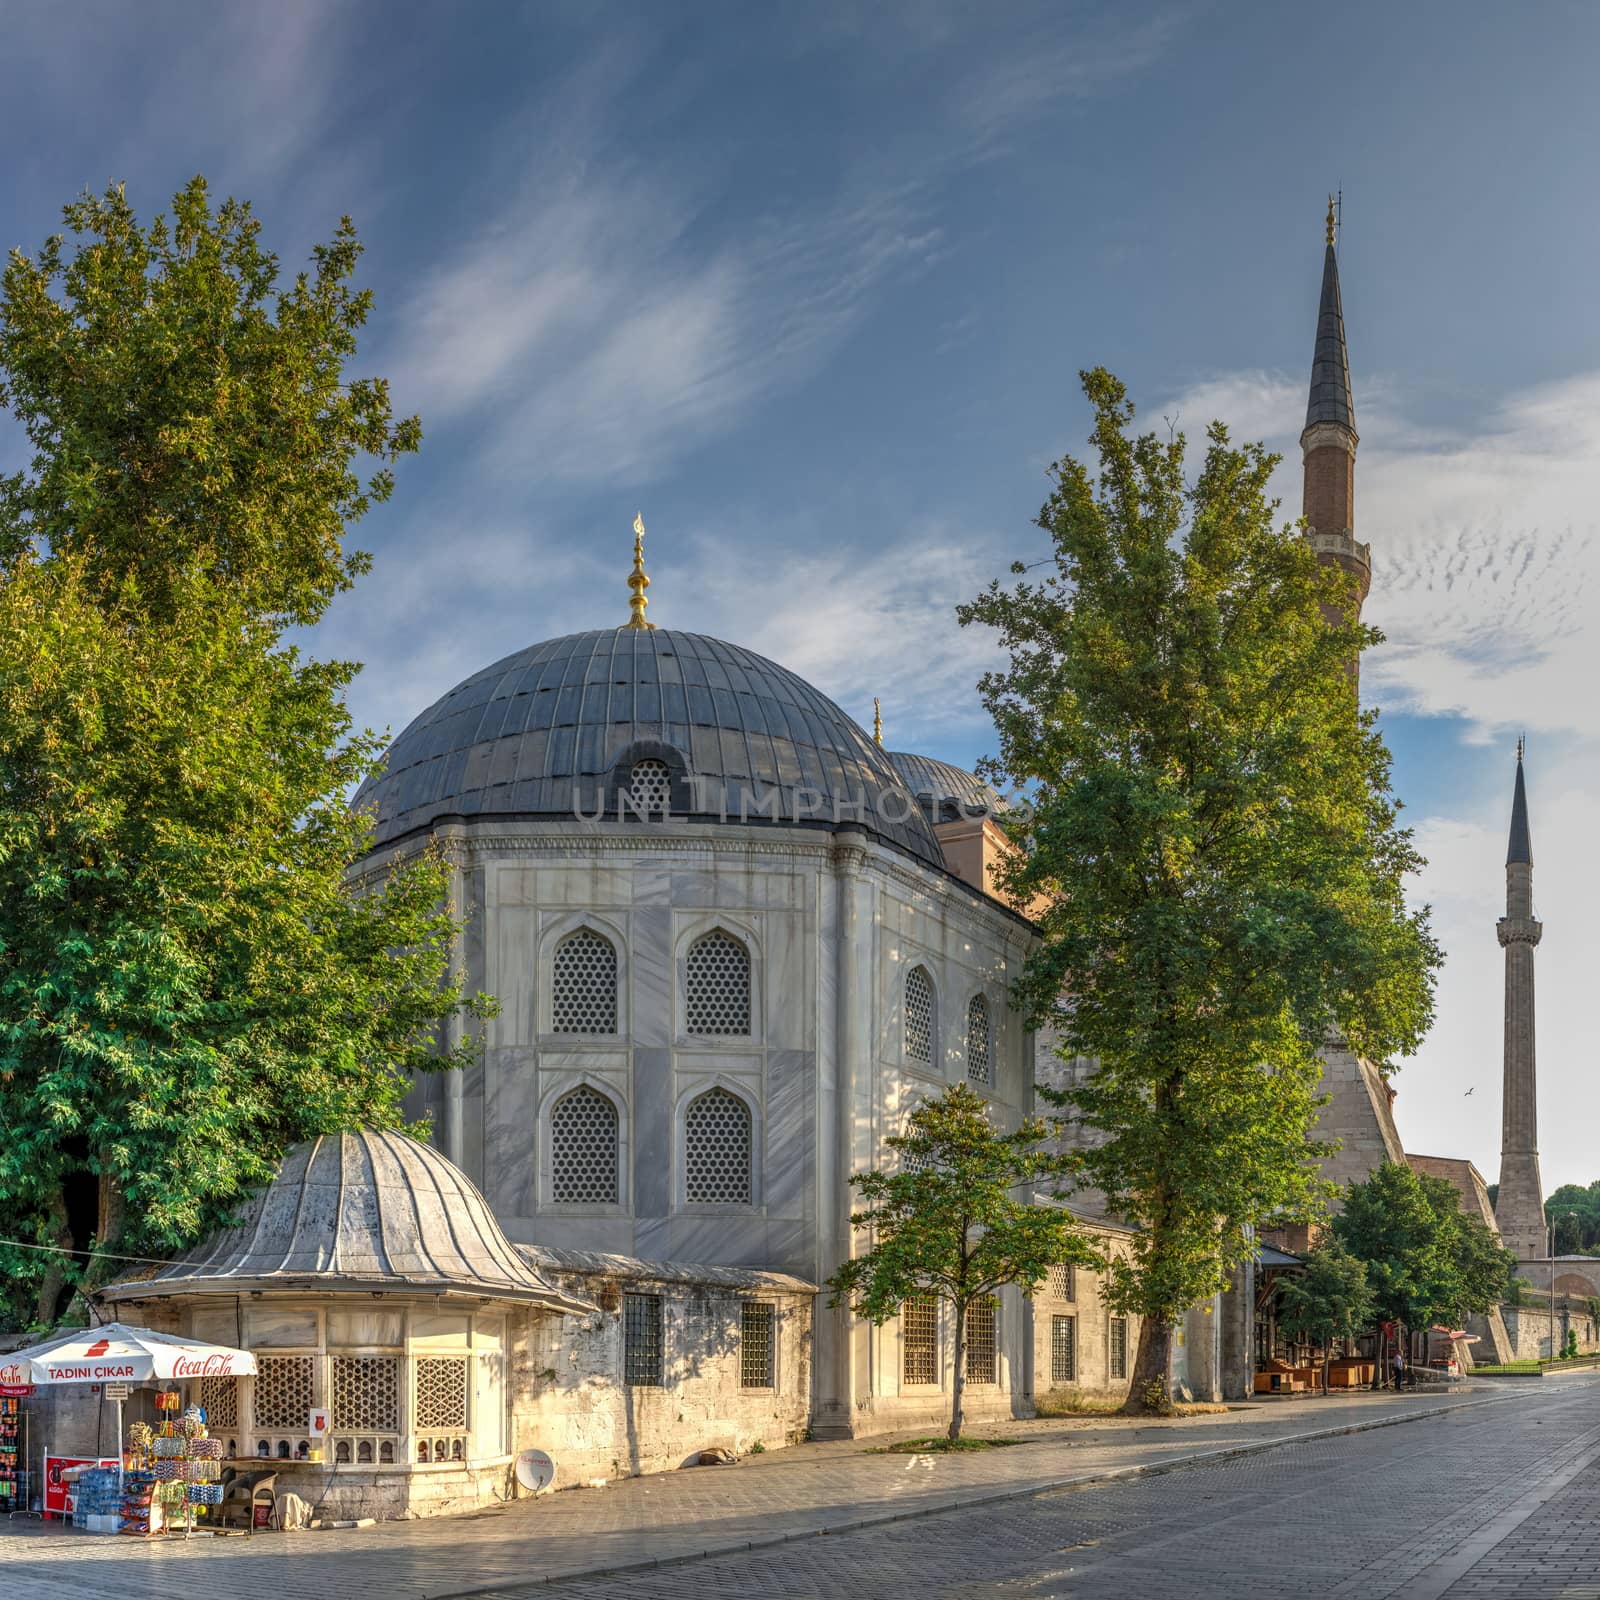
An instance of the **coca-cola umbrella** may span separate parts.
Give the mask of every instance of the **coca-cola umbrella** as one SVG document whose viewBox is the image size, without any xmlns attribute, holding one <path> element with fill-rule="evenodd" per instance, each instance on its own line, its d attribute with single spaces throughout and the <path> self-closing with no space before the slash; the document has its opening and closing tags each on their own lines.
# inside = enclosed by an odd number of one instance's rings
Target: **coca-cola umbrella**
<svg viewBox="0 0 1600 1600">
<path fill-rule="evenodd" d="M 92 1328 L 71 1330 L 4 1357 L 5 1381 L 40 1385 L 91 1383 L 134 1385 L 218 1376 L 254 1375 L 258 1368 L 251 1352 L 115 1322 Z M 123 1446 L 121 1389 L 116 1397 L 118 1456 L 120 1464 Z"/>
</svg>

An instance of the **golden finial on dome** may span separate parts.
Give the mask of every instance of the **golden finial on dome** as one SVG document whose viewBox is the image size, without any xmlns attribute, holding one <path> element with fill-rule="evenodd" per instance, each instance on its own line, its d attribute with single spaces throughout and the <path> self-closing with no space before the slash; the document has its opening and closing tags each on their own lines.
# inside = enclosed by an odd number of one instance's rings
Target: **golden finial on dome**
<svg viewBox="0 0 1600 1600">
<path fill-rule="evenodd" d="M 618 629 L 653 630 L 656 625 L 646 620 L 645 611 L 648 602 L 644 593 L 651 583 L 644 569 L 642 550 L 645 527 L 641 513 L 636 514 L 633 526 L 635 535 L 634 562 L 632 572 L 627 581 L 631 591 L 629 620 Z"/>
<path fill-rule="evenodd" d="M 1330 193 L 1328 197 L 1328 204 L 1326 216 L 1326 244 L 1331 247 L 1335 244 L 1336 234 L 1339 218 L 1334 194 Z"/>
<path fill-rule="evenodd" d="M 883 729 L 880 700 L 874 696 L 874 740 L 876 745 L 881 748 L 883 744 Z"/>
</svg>

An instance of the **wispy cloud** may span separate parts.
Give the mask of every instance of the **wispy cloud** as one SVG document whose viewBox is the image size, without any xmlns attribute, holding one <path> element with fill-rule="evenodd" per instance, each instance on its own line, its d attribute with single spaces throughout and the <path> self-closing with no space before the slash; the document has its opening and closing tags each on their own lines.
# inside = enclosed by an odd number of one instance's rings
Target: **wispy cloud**
<svg viewBox="0 0 1600 1600">
<path fill-rule="evenodd" d="M 759 397 L 809 378 L 887 279 L 919 271 L 935 258 L 940 240 L 908 192 L 855 196 L 804 220 L 769 219 L 738 241 L 703 249 L 688 237 L 699 209 L 686 194 L 643 181 L 586 176 L 535 189 L 430 276 L 410 307 L 408 340 L 394 358 L 397 391 L 407 403 L 425 401 L 433 419 L 492 413 L 484 461 L 502 477 L 572 481 L 633 479 L 744 416 Z"/>
<path fill-rule="evenodd" d="M 1010 50 L 1002 58 L 988 62 L 971 73 L 956 102 L 960 121 L 980 145 L 996 141 L 1038 111 L 1060 99 L 1086 96 L 1148 67 L 1166 51 L 1187 24 L 1188 16 L 1173 8 L 1135 24 L 1097 33 L 1088 29 L 1056 26 L 1039 36 L 1028 50 Z"/>
</svg>

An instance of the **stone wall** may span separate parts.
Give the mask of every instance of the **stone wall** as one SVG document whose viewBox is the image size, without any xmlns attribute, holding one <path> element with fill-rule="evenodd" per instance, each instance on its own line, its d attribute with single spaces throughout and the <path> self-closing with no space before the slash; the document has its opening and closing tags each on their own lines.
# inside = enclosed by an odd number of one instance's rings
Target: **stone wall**
<svg viewBox="0 0 1600 1600">
<path fill-rule="evenodd" d="M 622 1477 L 691 1465 L 702 1450 L 721 1448 L 740 1454 L 778 1448 L 806 1436 L 811 1400 L 811 1295 L 806 1287 L 774 1277 L 736 1291 L 728 1284 L 688 1281 L 674 1273 L 651 1277 L 648 1263 L 624 1274 L 551 1270 L 547 1256 L 541 1264 L 567 1291 L 596 1302 L 596 1315 L 530 1318 L 512 1350 L 511 1395 L 514 1449 L 542 1449 L 556 1462 L 559 1488 L 596 1478 Z M 659 1386 L 624 1383 L 624 1310 L 627 1295 L 659 1296 L 662 1327 L 662 1382 Z M 746 1303 L 772 1308 L 774 1330 L 771 1373 L 750 1373 L 742 1361 L 741 1321 Z M 769 1383 L 753 1384 L 751 1377 L 769 1376 Z"/>
<path fill-rule="evenodd" d="M 1546 1305 L 1504 1306 L 1500 1307 L 1514 1361 L 1548 1358 L 1552 1353 L 1551 1315 Z M 1554 1318 L 1555 1350 L 1558 1354 L 1568 1327 L 1577 1330 L 1579 1350 L 1586 1353 L 1600 1348 L 1600 1330 L 1587 1310 L 1574 1305 L 1565 1316 L 1558 1305 Z"/>
</svg>

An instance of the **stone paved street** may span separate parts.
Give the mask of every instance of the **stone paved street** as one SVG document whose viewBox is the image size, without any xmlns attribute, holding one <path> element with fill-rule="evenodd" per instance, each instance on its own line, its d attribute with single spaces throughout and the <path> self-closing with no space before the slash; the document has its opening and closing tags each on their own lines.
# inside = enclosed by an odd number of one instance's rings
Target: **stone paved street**
<svg viewBox="0 0 1600 1600">
<path fill-rule="evenodd" d="M 466 1517 L 242 1540 L 146 1544 L 0 1522 L 0 1593 L 7 1600 L 80 1600 L 101 1596 L 268 1600 L 296 1594 L 426 1600 L 484 1590 L 555 1597 L 730 1596 L 1130 1596 L 1161 1591 L 1184 1595 L 1407 1596 L 1600 1595 L 1594 1556 L 1598 1524 L 1581 1491 L 1600 1452 L 1600 1376 L 1517 1386 L 1484 1384 L 1458 1392 L 1269 1403 L 1170 1425 L 1121 1428 L 1082 1418 L 1015 1426 L 1028 1445 L 950 1459 L 873 1455 L 856 1445 L 811 1445 L 717 1469 L 699 1469 L 520 1503 Z M 1211 1461 L 1121 1483 L 1094 1478 L 1211 1454 Z M 1310 1441 L 1305 1434 L 1400 1418 L 1405 1424 Z M 1228 1454 L 1273 1439 L 1290 1441 L 1259 1455 Z"/>
</svg>

